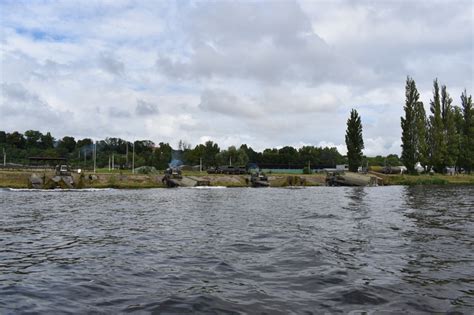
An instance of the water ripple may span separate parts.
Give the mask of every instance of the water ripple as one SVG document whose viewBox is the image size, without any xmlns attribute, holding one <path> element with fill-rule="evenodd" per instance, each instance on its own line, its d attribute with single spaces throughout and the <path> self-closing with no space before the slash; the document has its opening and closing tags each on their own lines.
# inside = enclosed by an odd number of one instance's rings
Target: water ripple
<svg viewBox="0 0 474 315">
<path fill-rule="evenodd" d="M 253 189 L 182 189 L 59 191 L 0 190 L 0 313 L 141 313 L 264 314 L 374 313 L 423 313 L 446 312 L 472 313 L 474 306 L 474 228 L 473 221 L 474 187 L 402 187 L 369 188 Z"/>
</svg>

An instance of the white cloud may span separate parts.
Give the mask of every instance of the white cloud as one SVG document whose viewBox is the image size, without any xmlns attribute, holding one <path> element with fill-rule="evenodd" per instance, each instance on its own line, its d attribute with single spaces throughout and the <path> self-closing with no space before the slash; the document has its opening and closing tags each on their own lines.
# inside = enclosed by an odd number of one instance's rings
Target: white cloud
<svg viewBox="0 0 474 315">
<path fill-rule="evenodd" d="M 473 88 L 473 4 L 469 1 L 451 1 L 449 5 L 436 1 L 399 2 L 339 1 L 229 2 L 142 2 L 124 1 L 85 1 L 1 2 L 0 81 L 2 88 L 0 115 L 7 118 L 1 128 L 8 131 L 34 129 L 53 132 L 56 137 L 65 136 L 102 138 L 110 136 L 177 143 L 180 138 L 196 145 L 210 139 L 224 147 L 246 143 L 257 149 L 305 144 L 336 146 L 341 153 L 345 153 L 344 136 L 349 109 L 356 108 L 362 116 L 367 155 L 400 153 L 400 116 L 403 112 L 405 78 L 409 75 L 415 78 L 428 113 L 432 81 L 436 76 L 447 86 L 456 105 L 463 88 Z"/>
</svg>

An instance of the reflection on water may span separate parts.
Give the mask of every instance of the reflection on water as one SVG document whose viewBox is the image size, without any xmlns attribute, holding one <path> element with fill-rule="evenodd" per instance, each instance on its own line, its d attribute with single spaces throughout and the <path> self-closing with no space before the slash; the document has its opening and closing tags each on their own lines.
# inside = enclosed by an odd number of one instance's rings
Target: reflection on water
<svg viewBox="0 0 474 315">
<path fill-rule="evenodd" d="M 65 192 L 0 190 L 0 313 L 102 312 L 217 313 L 225 312 L 287 314 L 361 311 L 398 313 L 471 312 L 474 306 L 474 233 L 472 211 L 474 191 L 473 187 L 380 187 L 368 188 L 321 187 L 304 189 L 209 189 L 73 191 Z"/>
</svg>

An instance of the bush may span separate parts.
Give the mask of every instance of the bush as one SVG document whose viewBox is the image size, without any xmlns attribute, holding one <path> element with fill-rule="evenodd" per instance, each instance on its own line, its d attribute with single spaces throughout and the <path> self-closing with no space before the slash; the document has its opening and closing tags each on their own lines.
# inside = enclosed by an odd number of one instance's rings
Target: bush
<svg viewBox="0 0 474 315">
<path fill-rule="evenodd" d="M 135 171 L 138 174 L 153 174 L 158 173 L 158 172 L 155 167 L 149 166 L 141 166 L 143 167 L 136 168 Z"/>
<path fill-rule="evenodd" d="M 310 168 L 308 167 L 304 167 L 303 170 L 303 174 L 311 174 L 312 172 Z"/>
</svg>

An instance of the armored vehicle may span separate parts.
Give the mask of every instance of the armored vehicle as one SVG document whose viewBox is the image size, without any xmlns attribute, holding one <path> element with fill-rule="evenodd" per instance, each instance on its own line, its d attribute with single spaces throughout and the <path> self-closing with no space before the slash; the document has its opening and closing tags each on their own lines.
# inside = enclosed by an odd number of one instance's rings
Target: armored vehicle
<svg viewBox="0 0 474 315">
<path fill-rule="evenodd" d="M 183 177 L 182 176 L 181 170 L 177 168 L 169 168 L 165 170 L 165 174 L 162 180 L 163 183 L 168 187 L 176 187 L 180 186 L 180 181 Z"/>
<path fill-rule="evenodd" d="M 263 173 L 257 172 L 258 173 L 253 173 L 250 178 L 250 183 L 251 187 L 269 187 L 268 177 Z"/>
</svg>

